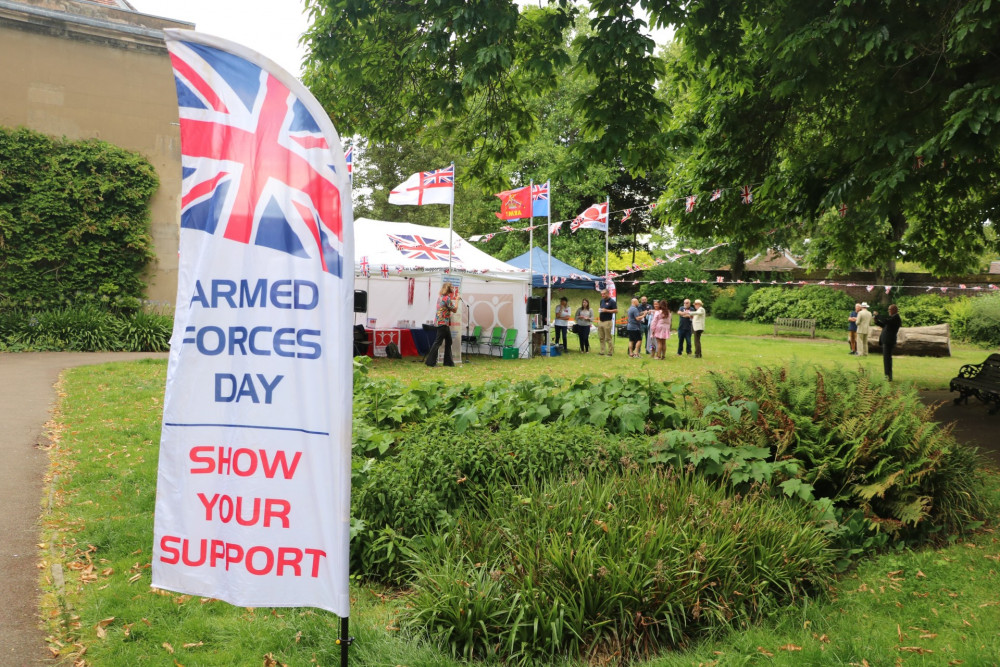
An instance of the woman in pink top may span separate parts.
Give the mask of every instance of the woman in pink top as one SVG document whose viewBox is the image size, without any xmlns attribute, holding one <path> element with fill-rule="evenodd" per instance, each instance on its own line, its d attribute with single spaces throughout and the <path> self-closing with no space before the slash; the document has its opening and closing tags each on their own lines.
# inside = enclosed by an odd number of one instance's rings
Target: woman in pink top
<svg viewBox="0 0 1000 667">
<path fill-rule="evenodd" d="M 659 300 L 657 309 L 653 311 L 652 318 L 650 325 L 650 335 L 654 337 L 656 345 L 654 353 L 654 357 L 660 359 L 665 359 L 666 340 L 670 338 L 672 316 L 666 299 Z"/>
</svg>

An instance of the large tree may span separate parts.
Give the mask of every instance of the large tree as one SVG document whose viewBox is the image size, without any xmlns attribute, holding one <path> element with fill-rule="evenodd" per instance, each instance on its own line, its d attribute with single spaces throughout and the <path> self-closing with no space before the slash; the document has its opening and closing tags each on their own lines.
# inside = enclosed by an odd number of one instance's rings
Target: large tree
<svg viewBox="0 0 1000 667">
<path fill-rule="evenodd" d="M 815 264 L 870 265 L 891 273 L 893 260 L 903 253 L 940 273 L 967 269 L 986 243 L 985 222 L 996 217 L 998 156 L 1000 145 L 1000 15 L 988 0 L 905 2 L 901 0 L 831 0 L 814 4 L 783 0 L 592 0 L 586 14 L 593 30 L 578 37 L 579 65 L 591 79 L 573 103 L 582 131 L 578 145 L 592 160 L 617 160 L 638 175 L 670 163 L 674 193 L 708 194 L 714 188 L 756 183 L 754 206 L 742 209 L 732 200 L 710 218 L 699 213 L 670 217 L 690 233 L 731 241 L 739 248 L 811 236 Z M 416 4 L 400 0 L 306 0 L 313 13 L 308 80 L 331 110 L 356 120 L 365 135 L 393 140 L 436 119 L 460 129 L 465 147 L 499 160 L 511 159 L 526 134 L 537 128 L 530 99 L 553 90 L 569 57 L 563 39 L 579 10 L 566 0 L 520 11 L 513 0 L 442 0 Z M 687 105 L 683 124 L 671 126 L 667 108 L 677 100 L 656 91 L 664 69 L 635 9 L 641 5 L 658 25 L 675 24 L 682 52 L 672 76 Z M 844 203 L 846 216 L 828 214 Z M 671 163 L 678 147 L 684 163 Z"/>
</svg>

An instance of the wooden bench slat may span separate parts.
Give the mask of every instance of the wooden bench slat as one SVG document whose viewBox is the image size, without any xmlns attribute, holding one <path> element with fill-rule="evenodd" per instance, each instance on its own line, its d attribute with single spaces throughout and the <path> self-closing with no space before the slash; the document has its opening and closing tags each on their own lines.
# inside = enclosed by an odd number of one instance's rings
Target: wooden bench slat
<svg viewBox="0 0 1000 667">
<path fill-rule="evenodd" d="M 954 400 L 955 405 L 962 401 L 968 402 L 969 396 L 974 396 L 985 403 L 996 403 L 995 407 L 990 410 L 990 414 L 995 414 L 1000 408 L 1000 354 L 991 354 L 982 364 L 968 364 L 961 367 L 958 375 L 950 381 L 950 391 L 959 391 L 960 395 Z"/>
</svg>

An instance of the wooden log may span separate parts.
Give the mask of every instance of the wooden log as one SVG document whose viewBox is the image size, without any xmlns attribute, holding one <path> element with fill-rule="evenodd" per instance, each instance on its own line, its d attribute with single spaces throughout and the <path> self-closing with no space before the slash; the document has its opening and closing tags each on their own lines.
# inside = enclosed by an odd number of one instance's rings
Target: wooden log
<svg viewBox="0 0 1000 667">
<path fill-rule="evenodd" d="M 944 357 L 950 356 L 950 325 L 946 323 L 937 325 L 918 327 L 902 327 L 897 336 L 897 344 L 894 351 L 894 356 L 921 356 Z M 880 327 L 872 326 L 868 338 L 870 354 L 881 354 L 881 347 L 879 343 Z"/>
</svg>

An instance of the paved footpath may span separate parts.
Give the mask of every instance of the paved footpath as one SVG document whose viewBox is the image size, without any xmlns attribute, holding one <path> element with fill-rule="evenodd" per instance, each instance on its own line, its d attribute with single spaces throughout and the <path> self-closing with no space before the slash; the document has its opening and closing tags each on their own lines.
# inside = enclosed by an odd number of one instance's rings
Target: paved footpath
<svg viewBox="0 0 1000 667">
<path fill-rule="evenodd" d="M 50 661 L 38 620 L 38 534 L 44 474 L 48 463 L 46 454 L 39 446 L 46 444 L 43 430 L 55 401 L 54 385 L 63 369 L 76 366 L 149 358 L 167 358 L 167 354 L 121 353 L 55 353 L 0 353 L 0 521 L 0 656 L 0 665 L 14 667 L 35 665 Z"/>
</svg>

